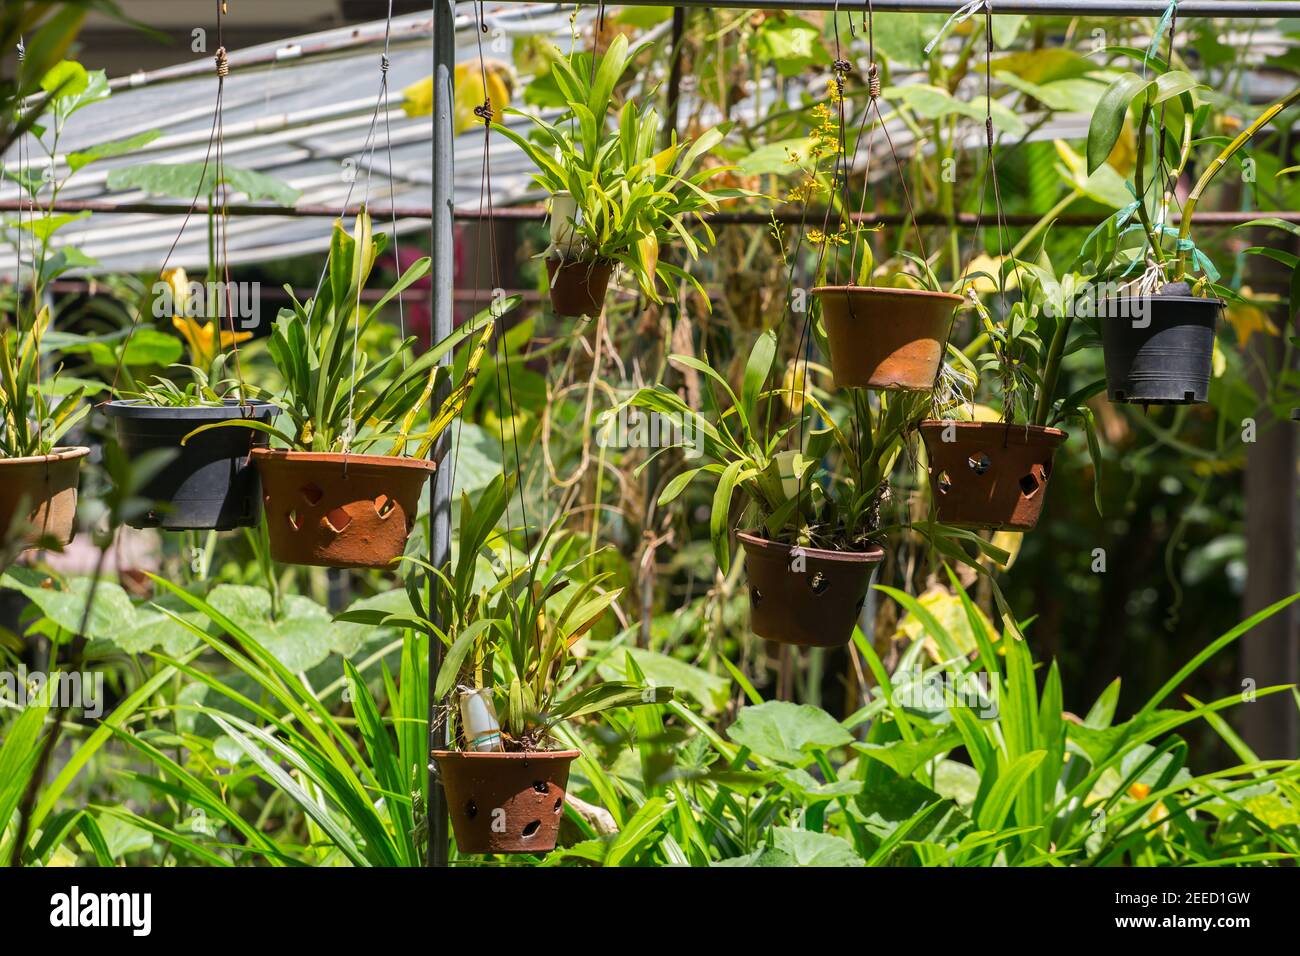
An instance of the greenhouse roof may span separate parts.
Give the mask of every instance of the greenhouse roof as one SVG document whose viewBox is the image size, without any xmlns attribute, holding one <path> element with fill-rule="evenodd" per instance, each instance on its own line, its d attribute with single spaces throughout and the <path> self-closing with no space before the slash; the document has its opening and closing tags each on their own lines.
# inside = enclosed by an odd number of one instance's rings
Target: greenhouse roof
<svg viewBox="0 0 1300 956">
<path fill-rule="evenodd" d="M 430 77 L 432 69 L 431 17 L 419 14 L 393 19 L 389 52 L 388 111 L 377 111 L 385 28 L 383 21 L 230 52 L 223 111 L 225 165 L 269 174 L 298 190 L 297 204 L 340 208 L 368 200 L 373 209 L 430 207 L 432 116 L 409 117 L 403 110 L 403 89 Z M 141 164 L 203 163 L 208 150 L 217 85 L 211 50 L 195 63 L 110 80 L 112 95 L 71 115 L 58 144 L 59 177 L 65 173 L 67 153 L 159 129 L 162 135 L 127 156 L 100 160 L 72 175 L 59 200 L 166 201 L 187 209 L 189 198 L 153 196 L 138 188 L 109 188 L 113 171 Z M 72 245 L 98 262 L 87 273 L 157 270 L 182 227 L 183 214 L 99 213 L 60 229 L 56 242 Z M 320 217 L 296 218 L 258 215 L 230 219 L 229 260 L 233 264 L 274 260 L 326 249 L 329 230 Z M 489 35 L 483 38 L 485 57 L 509 60 L 510 39 L 535 34 L 569 37 L 571 6 L 556 4 L 487 4 Z M 531 169 L 517 147 L 495 134 L 492 149 L 493 200 L 506 203 L 526 192 Z M 476 127 L 456 137 L 455 196 L 458 206 L 478 208 L 483 134 Z M 207 226 L 203 200 L 185 225 L 170 264 L 194 267 L 207 263 Z M 467 3 L 457 33 L 457 61 L 479 62 L 478 31 Z M 13 229 L 6 247 L 0 250 L 0 275 L 14 276 Z M 46 152 L 28 137 L 26 145 L 33 168 L 48 164 Z M 7 180 L 0 184 L 0 200 L 20 200 L 18 184 Z M 424 218 L 398 220 L 398 233 L 429 228 Z M 20 143 L 3 158 L 8 172 L 16 169 Z M 366 145 L 374 116 L 374 149 Z"/>
<path fill-rule="evenodd" d="M 408 116 L 403 108 L 403 89 L 430 77 L 432 69 L 431 16 L 423 13 L 393 18 L 389 43 L 388 110 L 377 110 L 386 25 L 383 20 L 231 51 L 223 111 L 225 164 L 274 176 L 298 192 L 295 205 L 333 210 L 367 201 L 373 210 L 429 210 L 431 189 L 431 115 Z M 158 130 L 162 135 L 125 156 L 101 159 L 72 175 L 59 200 L 124 203 L 152 200 L 170 203 L 177 212 L 100 212 L 60 228 L 53 245 L 73 245 L 96 263 L 73 274 L 155 271 L 165 262 L 193 269 L 208 262 L 207 222 L 202 207 L 186 220 L 189 196 L 159 197 L 139 188 L 110 185 L 115 171 L 143 164 L 202 163 L 208 153 L 217 85 L 211 50 L 189 63 L 111 79 L 112 95 L 71 115 L 58 144 L 59 178 L 67 171 L 65 156 L 77 150 Z M 511 64 L 514 38 L 548 35 L 565 47 L 572 36 L 573 5 L 550 3 L 488 3 L 483 11 L 488 33 L 479 34 L 473 3 L 458 3 L 457 61 L 477 66 L 480 56 Z M 319 215 L 297 217 L 259 215 L 230 218 L 227 255 L 232 264 L 263 262 L 324 251 L 330 234 Z M 494 133 L 491 142 L 491 187 L 494 208 L 540 197 L 531 184 L 532 165 L 514 144 Z M 482 208 L 483 137 L 477 125 L 457 135 L 453 163 L 456 207 L 469 213 Z M 1088 114 L 1060 112 L 1045 117 L 1021 116 L 1028 140 L 1077 139 L 1086 135 Z M 807 85 L 792 81 L 779 93 L 767 86 L 738 109 L 750 115 L 772 109 L 777 96 L 796 104 Z M 854 154 L 858 169 L 869 163 L 871 179 L 895 174 L 883 137 L 875 137 L 870 153 Z M 0 251 L 0 278 L 15 276 L 13 212 Z M 1255 36 L 1251 50 L 1257 59 L 1286 48 L 1272 31 Z M 386 231 L 409 233 L 429 228 L 424 215 L 384 222 Z M 913 139 L 905 124 L 890 122 L 892 142 L 905 161 Z M 984 148 L 984 129 L 973 123 L 959 144 L 969 149 Z M 26 161 L 38 168 L 48 162 L 44 149 L 28 137 Z M 0 202 L 20 200 L 18 184 L 0 179 Z M 1276 80 L 1261 74 L 1255 98 L 1271 93 Z M 527 120 L 498 112 L 496 119 L 525 130 Z M 7 172 L 16 170 L 19 144 L 3 157 Z M 667 32 L 667 22 L 641 36 L 647 40 Z M 594 9 L 579 9 L 579 22 L 595 17 Z M 898 73 L 899 83 L 922 80 Z"/>
</svg>

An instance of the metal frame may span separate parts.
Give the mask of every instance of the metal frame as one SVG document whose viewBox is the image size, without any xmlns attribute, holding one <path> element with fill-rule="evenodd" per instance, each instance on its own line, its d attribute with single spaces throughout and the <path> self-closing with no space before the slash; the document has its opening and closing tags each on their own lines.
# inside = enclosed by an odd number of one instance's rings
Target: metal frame
<svg viewBox="0 0 1300 956">
<path fill-rule="evenodd" d="M 166 201 L 61 200 L 51 203 L 34 203 L 30 200 L 0 200 L 0 212 L 23 212 L 36 214 L 81 212 L 183 216 L 189 208 L 186 204 Z M 223 208 L 231 217 L 338 218 L 350 219 L 358 215 L 362 207 L 356 204 L 344 207 L 316 204 L 285 206 L 265 204 L 233 203 Z M 751 211 L 721 211 L 702 215 L 713 226 L 770 225 L 774 217 L 780 223 L 794 225 L 822 220 L 827 210 L 817 207 L 804 208 L 796 205 L 768 214 Z M 921 213 L 912 218 L 902 213 L 851 212 L 845 215 L 851 221 L 873 225 L 896 225 L 910 223 L 914 217 L 918 225 L 971 227 L 981 225 L 981 218 L 973 213 L 960 212 L 952 216 L 940 213 Z M 482 209 L 453 208 L 452 219 L 457 222 L 511 221 L 520 222 L 542 222 L 546 217 L 545 208 L 535 205 Z M 1200 225 L 1219 226 L 1238 225 L 1265 216 L 1300 223 L 1300 210 L 1197 210 L 1196 219 Z M 371 205 L 369 211 L 374 220 L 433 220 L 433 207 L 400 205 L 393 207 Z M 1062 227 L 1093 227 L 1097 221 L 1095 215 L 1061 214 L 1056 221 Z M 1034 226 L 1042 216 L 1034 213 L 1012 213 L 1002 216 L 1006 226 Z M 1180 222 L 1181 214 L 1175 210 L 1168 216 L 1171 223 Z"/>
<path fill-rule="evenodd" d="M 818 0 L 675 0 L 615 0 L 604 6 L 646 5 L 692 8 L 720 8 L 764 10 L 865 12 L 869 6 L 875 13 L 912 12 L 952 14 L 968 4 L 959 0 Z M 1160 16 L 1170 7 L 1170 0 L 985 0 L 993 13 L 1045 16 L 1064 15 L 1111 17 Z M 1263 19 L 1300 16 L 1300 2 L 1251 0 L 1179 0 L 1176 11 L 1180 18 L 1199 17 Z M 523 3 L 531 0 L 497 0 L 506 3 Z"/>
<path fill-rule="evenodd" d="M 432 184 L 433 286 L 432 333 L 435 342 L 453 331 L 452 228 L 454 218 L 452 169 L 452 106 L 455 57 L 454 34 L 456 15 L 454 0 L 433 0 L 434 109 L 432 146 L 433 180 Z M 636 0 L 636 4 L 682 8 L 714 8 L 857 12 L 862 13 L 917 12 L 953 14 L 968 4 L 955 0 L 744 0 Z M 985 0 L 984 8 L 976 8 L 975 13 L 1046 15 L 1128 16 L 1160 16 L 1171 6 L 1168 0 Z M 1179 17 L 1268 18 L 1300 16 L 1300 2 L 1258 2 L 1254 0 L 1181 0 L 1176 7 Z M 439 568 L 448 558 L 450 546 L 450 472 L 439 468 L 431 485 L 431 519 L 430 564 Z M 442 866 L 448 861 L 447 820 L 443 791 L 431 764 L 428 790 L 429 866 Z M 433 698 L 433 686 L 443 649 L 434 637 L 429 638 L 430 749 L 443 742 L 435 741 L 434 718 L 441 703 Z M 433 615 L 434 582 L 431 575 L 429 586 L 430 611 Z M 605 6 L 631 5 L 631 0 L 617 0 Z M 526 0 L 500 0 L 508 3 Z"/>
<path fill-rule="evenodd" d="M 433 0 L 432 230 L 431 271 L 432 277 L 431 342 L 443 341 L 453 330 L 453 215 L 454 191 L 453 168 L 454 142 L 453 138 L 456 0 Z M 430 485 L 430 522 L 429 565 L 440 569 L 449 561 L 451 525 L 451 471 L 441 467 L 436 470 Z M 427 866 L 446 866 L 448 853 L 448 820 L 443 789 L 429 754 L 425 757 L 429 761 L 426 814 L 429 842 Z M 433 691 L 443 655 L 442 643 L 430 633 L 428 666 L 429 752 L 441 745 L 435 717 L 440 704 Z M 435 624 L 440 625 L 435 597 L 437 578 L 430 572 L 427 591 L 428 614 Z M 432 413 L 435 417 L 447 395 L 448 383 L 433 396 Z M 433 457 L 446 450 L 450 430 L 438 439 Z M 442 364 L 450 364 L 450 355 L 446 355 Z"/>
</svg>

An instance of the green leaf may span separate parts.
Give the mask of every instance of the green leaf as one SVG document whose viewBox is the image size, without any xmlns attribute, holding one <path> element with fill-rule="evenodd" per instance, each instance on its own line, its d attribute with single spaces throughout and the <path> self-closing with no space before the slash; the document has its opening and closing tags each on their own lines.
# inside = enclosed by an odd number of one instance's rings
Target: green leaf
<svg viewBox="0 0 1300 956">
<path fill-rule="evenodd" d="M 762 144 L 737 162 L 737 171 L 745 175 L 787 174 L 793 169 L 791 156 L 802 162 L 807 162 L 813 141 L 810 137 L 801 137 Z"/>
<path fill-rule="evenodd" d="M 710 673 L 702 668 L 655 651 L 638 647 L 626 647 L 624 651 L 632 657 L 648 684 L 658 687 L 672 687 L 676 691 L 691 697 L 705 713 L 717 713 L 726 705 L 732 682 L 725 677 Z M 611 681 L 624 677 L 624 668 L 615 661 L 606 659 L 597 666 L 601 677 Z M 593 648 L 602 646 L 592 641 Z"/>
<path fill-rule="evenodd" d="M 726 575 L 730 566 L 729 528 L 731 506 L 734 488 L 741 473 L 747 466 L 747 462 L 741 458 L 728 464 L 720 478 L 718 486 L 715 492 L 710 520 L 710 532 L 713 549 L 721 572 Z"/>
<path fill-rule="evenodd" d="M 852 746 L 867 757 L 885 764 L 901 777 L 910 777 L 915 770 L 941 753 L 953 749 L 961 743 L 960 737 L 954 729 L 944 733 L 914 741 L 897 740 L 882 744 L 876 743 L 856 743 Z"/>
<path fill-rule="evenodd" d="M 1137 94 L 1152 84 L 1134 72 L 1124 72 L 1103 93 L 1091 118 L 1087 143 L 1088 173 L 1092 173 L 1105 163 L 1119 138 L 1130 103 Z"/>
<path fill-rule="evenodd" d="M 126 139 L 112 141 L 67 154 L 67 162 L 70 168 L 74 172 L 99 159 L 119 156 L 132 152 L 153 141 L 163 134 L 157 129 L 143 132 Z"/>
<path fill-rule="evenodd" d="M 41 88 L 47 92 L 56 94 L 56 100 L 62 100 L 78 96 L 86 90 L 89 82 L 89 76 L 86 68 L 76 61 L 63 60 L 53 66 L 41 79 Z"/>
<path fill-rule="evenodd" d="M 611 843 L 604 859 L 604 866 L 618 866 L 626 859 L 633 858 L 651 848 L 666 835 L 662 832 L 656 832 L 661 822 L 675 808 L 661 797 L 652 797 L 646 801 L 624 825 Z"/>
<path fill-rule="evenodd" d="M 271 594 L 263 588 L 240 585 L 218 585 L 208 595 L 208 603 L 243 629 L 288 669 L 295 672 L 305 671 L 324 661 L 336 648 L 337 630 L 330 626 L 331 617 L 327 609 L 306 596 L 290 594 L 282 596 L 279 616 L 273 616 Z"/>
<path fill-rule="evenodd" d="M 567 720 L 602 712 L 611 709 L 665 703 L 673 699 L 674 691 L 672 687 L 659 687 L 614 681 L 609 681 L 592 686 L 555 705 L 547 716 L 548 725 Z"/>
<path fill-rule="evenodd" d="M 777 334 L 775 329 L 770 329 L 759 335 L 750 353 L 745 370 L 742 388 L 742 400 L 744 412 L 749 423 L 757 421 L 757 405 L 758 397 L 771 372 L 777 348 Z"/>
<path fill-rule="evenodd" d="M 20 219 L 20 224 L 25 228 L 29 229 L 37 239 L 46 240 L 64 226 L 72 222 L 84 219 L 92 214 L 88 211 L 80 211 L 82 212 L 53 215 L 45 215 L 26 220 Z"/>
<path fill-rule="evenodd" d="M 794 766 L 804 766 L 813 759 L 810 750 L 824 751 L 850 745 L 854 738 L 839 722 L 818 707 L 782 701 L 771 701 L 760 705 L 747 707 L 740 711 L 735 722 L 727 729 L 727 736 L 736 743 L 765 758 Z"/>
<path fill-rule="evenodd" d="M 1174 70 L 1160 75 L 1155 82 L 1155 90 L 1151 101 L 1153 105 L 1157 105 L 1169 99 L 1198 88 L 1206 88 L 1204 84 L 1188 73 Z"/>
<path fill-rule="evenodd" d="M 368 866 L 369 862 L 340 821 L 324 804 L 310 793 L 270 754 L 276 753 L 285 758 L 296 757 L 281 743 L 269 734 L 250 724 L 232 716 L 225 718 L 213 711 L 209 715 L 261 770 L 276 787 L 292 800 L 329 836 L 332 841 L 355 866 Z M 234 727 L 237 722 L 244 732 Z"/>
<path fill-rule="evenodd" d="M 816 26 L 801 18 L 783 13 L 764 21 L 752 40 L 752 52 L 760 62 L 771 63 L 782 76 L 796 76 L 816 64 L 830 64 L 830 56 Z"/>
<path fill-rule="evenodd" d="M 97 364 L 111 369 L 116 368 L 119 360 L 126 367 L 167 367 L 179 361 L 182 355 L 183 346 L 179 338 L 151 328 L 140 328 L 128 341 L 123 355 L 120 346 L 114 348 L 103 342 L 88 342 L 88 349 L 91 360 Z"/>
<path fill-rule="evenodd" d="M 1033 750 L 1021 755 L 1000 773 L 978 811 L 978 821 L 980 828 L 988 830 L 997 830 L 1003 826 L 1014 802 L 1030 776 L 1046 755 L 1046 750 Z"/>
<path fill-rule="evenodd" d="M 1233 228 L 1242 229 L 1257 227 L 1264 227 L 1280 229 L 1300 238 L 1300 224 L 1273 217 L 1265 217 L 1251 220 Z"/>
<path fill-rule="evenodd" d="M 657 500 L 657 504 L 661 507 L 674 501 L 691 482 L 695 478 L 702 472 L 711 470 L 711 466 L 701 466 L 683 472 L 677 475 L 667 484 Z"/>
<path fill-rule="evenodd" d="M 879 59 L 882 52 L 887 59 L 904 68 L 914 68 L 923 66 L 928 58 L 924 48 L 931 38 L 937 35 L 947 19 L 948 14 L 912 13 L 891 13 L 874 17 L 874 37 Z"/>
<path fill-rule="evenodd" d="M 778 826 L 771 829 L 774 849 L 788 855 L 792 861 L 790 865 L 804 867 L 863 867 L 866 863 L 846 840 L 833 835 L 788 827 Z"/>
<path fill-rule="evenodd" d="M 144 164 L 114 168 L 107 176 L 107 187 L 113 191 L 140 189 L 150 194 L 190 200 L 211 194 L 217 185 L 215 164 L 195 162 L 174 164 Z M 269 200 L 281 205 L 293 205 L 302 193 L 281 180 L 262 173 L 240 167 L 226 166 L 224 170 L 224 180 L 235 194 L 243 194 L 248 201 Z"/>
<path fill-rule="evenodd" d="M 982 100 L 978 103 L 968 100 L 959 99 L 941 87 L 918 83 L 887 87 L 882 94 L 885 99 L 901 102 L 919 116 L 926 119 L 936 119 L 950 115 L 962 115 L 974 120 L 984 120 L 987 114 Z M 995 99 L 989 106 L 996 128 L 1015 138 L 1023 135 L 1026 129 L 1023 119 Z"/>
<path fill-rule="evenodd" d="M 1113 721 L 1118 702 L 1121 685 L 1121 679 L 1117 677 L 1102 692 L 1089 710 L 1084 720 L 1084 726 L 1098 730 L 1107 729 Z"/>
<path fill-rule="evenodd" d="M 473 622 L 458 635 L 447 650 L 437 677 L 434 694 L 437 699 L 443 699 L 451 690 L 467 655 L 484 631 L 499 622 L 491 618 L 484 618 Z"/>
</svg>

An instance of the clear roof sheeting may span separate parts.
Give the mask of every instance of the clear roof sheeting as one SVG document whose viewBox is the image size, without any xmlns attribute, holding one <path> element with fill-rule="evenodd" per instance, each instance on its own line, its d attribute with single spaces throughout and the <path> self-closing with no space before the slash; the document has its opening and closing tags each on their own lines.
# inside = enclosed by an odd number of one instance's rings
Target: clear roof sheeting
<svg viewBox="0 0 1300 956">
<path fill-rule="evenodd" d="M 393 18 L 389 54 L 389 110 L 376 113 L 385 25 L 380 21 L 230 51 L 223 117 L 226 165 L 267 173 L 301 191 L 297 204 L 336 209 L 368 199 L 371 209 L 430 207 L 432 116 L 408 117 L 402 109 L 402 91 L 432 72 L 431 15 L 424 13 Z M 98 160 L 72 176 L 60 200 L 161 201 L 187 206 L 189 198 L 152 197 L 139 190 L 108 190 L 107 178 L 115 168 L 146 163 L 202 163 L 208 150 L 217 86 L 211 49 L 191 63 L 112 79 L 113 95 L 72 115 L 59 142 L 60 178 L 67 168 L 61 161 L 67 153 L 156 129 L 163 135 L 128 156 Z M 55 236 L 54 245 L 70 244 L 98 262 L 80 273 L 153 272 L 160 268 L 184 221 L 184 214 L 99 213 L 65 226 Z M 460 2 L 457 35 L 457 62 L 477 64 L 480 55 L 511 64 L 514 38 L 543 34 L 565 48 L 572 38 L 573 5 L 554 3 L 486 3 L 487 34 L 479 33 L 472 2 Z M 232 264 L 270 261 L 327 249 L 330 228 L 327 217 L 235 216 L 229 221 L 228 256 Z M 540 198 L 531 182 L 532 165 L 508 138 L 491 134 L 492 203 L 497 207 Z M 454 157 L 455 203 L 472 211 L 481 207 L 483 133 L 477 124 L 456 138 Z M 767 80 L 733 108 L 746 118 L 799 104 L 807 81 L 788 82 L 778 89 Z M 1087 134 L 1087 113 L 1059 113 L 1048 117 L 1022 116 L 1030 140 L 1079 139 Z M 202 207 L 188 221 L 169 263 L 193 269 L 207 264 L 207 222 Z M 896 176 L 884 137 L 875 136 L 870 150 L 855 151 L 856 168 L 868 166 L 871 179 Z M 15 275 L 16 213 L 0 215 L 0 280 Z M 889 123 L 893 142 L 904 163 L 915 145 L 910 129 L 895 116 Z M 1275 30 L 1256 35 L 1252 58 L 1287 48 Z M 1252 73 L 1252 98 L 1270 97 L 1280 78 Z M 960 146 L 970 149 L 984 148 L 983 126 L 972 122 Z M 398 233 L 428 229 L 427 219 L 411 218 L 396 223 Z M 0 201 L 22 197 L 15 182 L 0 179 Z M 504 116 L 498 107 L 496 119 L 525 132 L 531 125 L 519 116 Z M 46 165 L 45 149 L 27 138 L 32 165 Z M 925 75 L 896 70 L 895 83 L 925 82 Z M 18 144 L 3 157 L 6 172 L 16 171 Z M 519 105 L 528 76 L 516 77 L 513 105 Z M 585 27 L 595 15 L 595 8 L 580 8 L 577 17 Z M 704 124 L 721 120 L 710 106 L 698 120 Z M 640 39 L 663 36 L 669 25 L 663 22 Z M 684 90 L 681 110 L 690 116 L 693 97 Z M 373 119 L 375 132 L 373 155 L 365 145 Z M 344 178 L 347 160 L 354 175 Z"/>
<path fill-rule="evenodd" d="M 230 52 L 223 113 L 225 166 L 247 168 L 276 177 L 302 192 L 296 204 L 338 207 L 368 199 L 372 208 L 430 207 L 432 117 L 408 117 L 402 109 L 402 89 L 432 75 L 431 16 L 419 14 L 393 19 L 389 51 L 388 110 L 375 121 L 373 157 L 366 144 L 380 90 L 384 26 L 382 21 Z M 114 168 L 147 163 L 202 163 L 208 151 L 217 85 L 211 49 L 198 63 L 112 80 L 113 95 L 70 116 L 58 147 L 59 177 L 66 173 L 65 154 L 158 128 L 163 135 L 128 156 L 99 160 L 73 174 L 59 200 L 189 202 L 133 190 L 110 191 L 106 180 Z M 57 232 L 54 245 L 69 244 L 98 261 L 85 274 L 158 270 L 181 229 L 183 214 L 97 213 Z M 227 255 L 232 264 L 268 261 L 327 249 L 329 218 L 293 218 L 261 215 L 230 217 Z M 482 37 L 484 57 L 510 62 L 513 37 L 542 34 L 566 45 L 571 32 L 569 4 L 487 4 L 488 35 Z M 491 149 L 494 203 L 507 204 L 528 191 L 531 166 L 516 146 L 494 133 Z M 478 209 L 483 133 L 477 126 L 455 138 L 455 203 Z M 201 199 L 171 257 L 170 264 L 201 268 L 208 262 L 206 206 Z M 462 3 L 457 32 L 457 62 L 478 62 L 480 38 L 471 3 Z M 0 248 L 0 277 L 14 277 L 16 213 L 10 212 Z M 49 163 L 44 148 L 28 139 L 27 148 L 34 168 Z M 17 184 L 7 180 L 0 184 L 0 200 L 21 199 Z M 399 233 L 428 229 L 427 219 L 399 220 Z M 16 143 L 4 157 L 6 171 L 16 171 L 19 147 Z M 496 119 L 526 126 L 520 117 L 501 117 Z"/>
</svg>

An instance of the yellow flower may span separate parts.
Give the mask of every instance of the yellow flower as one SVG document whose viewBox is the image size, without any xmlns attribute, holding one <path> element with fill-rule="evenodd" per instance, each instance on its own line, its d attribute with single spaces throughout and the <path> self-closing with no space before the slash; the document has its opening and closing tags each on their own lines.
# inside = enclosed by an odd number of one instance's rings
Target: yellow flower
<svg viewBox="0 0 1300 956">
<path fill-rule="evenodd" d="M 806 202 L 815 199 L 824 189 L 814 177 L 807 177 L 804 182 L 795 186 L 789 190 L 787 201 L 791 203 Z"/>
<path fill-rule="evenodd" d="M 222 330 L 219 335 L 219 346 L 214 322 L 201 323 L 193 317 L 177 315 L 172 318 L 173 324 L 186 340 L 190 353 L 190 364 L 202 369 L 208 369 L 216 357 L 218 350 L 224 351 L 232 345 L 252 338 L 252 332 L 233 332 Z"/>
<path fill-rule="evenodd" d="M 1156 823 L 1168 816 L 1168 811 L 1163 802 L 1158 800 L 1145 816 L 1147 822 Z M 1140 801 L 1146 798 L 1151 792 L 1150 786 L 1140 782 L 1136 782 L 1128 788 L 1127 795 L 1136 801 Z M 1164 830 L 1169 824 L 1161 824 L 1160 830 Z"/>
<path fill-rule="evenodd" d="M 163 271 L 161 278 L 170 286 L 173 310 L 177 314 L 185 314 L 189 295 L 189 282 L 187 274 L 183 268 L 179 267 Z"/>
<path fill-rule="evenodd" d="M 796 415 L 802 412 L 805 403 L 806 373 L 806 367 L 797 359 L 792 359 L 788 364 L 783 378 L 782 389 L 782 398 L 788 409 Z"/>
<path fill-rule="evenodd" d="M 494 114 L 499 118 L 503 109 L 509 106 L 515 82 L 511 66 L 499 60 L 489 58 L 481 66 L 478 61 L 461 63 L 456 67 L 454 77 L 454 131 L 460 133 L 484 122 L 473 110 L 489 99 Z M 408 117 L 426 116 L 432 114 L 433 78 L 429 76 L 402 89 L 403 109 Z"/>
<path fill-rule="evenodd" d="M 815 245 L 831 244 L 838 245 L 847 245 L 849 241 L 845 223 L 841 223 L 838 232 L 827 234 L 818 229 L 810 229 L 807 234 L 807 239 L 810 244 Z"/>
<path fill-rule="evenodd" d="M 1244 347 L 1249 344 L 1252 335 L 1257 332 L 1277 337 L 1280 333 L 1277 326 L 1263 309 L 1249 301 L 1244 302 L 1234 302 L 1227 307 L 1227 319 L 1235 330 L 1239 344 Z M 1254 297 L 1250 287 L 1242 287 L 1241 294 L 1248 299 L 1262 300 L 1266 297 Z"/>
</svg>

